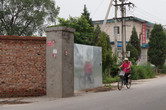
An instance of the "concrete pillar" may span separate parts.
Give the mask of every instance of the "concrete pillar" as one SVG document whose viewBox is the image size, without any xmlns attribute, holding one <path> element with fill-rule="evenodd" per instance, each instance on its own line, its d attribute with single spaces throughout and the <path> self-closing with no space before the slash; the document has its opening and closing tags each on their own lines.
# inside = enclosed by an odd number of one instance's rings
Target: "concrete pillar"
<svg viewBox="0 0 166 110">
<path fill-rule="evenodd" d="M 49 97 L 53 97 L 58 98 L 69 97 L 74 95 L 74 34 L 73 34 L 75 30 L 70 28 L 64 27 L 52 27 L 46 29 L 47 37 L 46 44 L 47 42 L 46 53 L 46 68 L 47 72 L 46 79 L 47 90 L 46 90 L 48 98 Z"/>
<path fill-rule="evenodd" d="M 141 51 L 141 58 L 139 64 L 140 65 L 142 65 L 147 64 L 148 60 L 148 48 L 142 48 Z"/>
</svg>

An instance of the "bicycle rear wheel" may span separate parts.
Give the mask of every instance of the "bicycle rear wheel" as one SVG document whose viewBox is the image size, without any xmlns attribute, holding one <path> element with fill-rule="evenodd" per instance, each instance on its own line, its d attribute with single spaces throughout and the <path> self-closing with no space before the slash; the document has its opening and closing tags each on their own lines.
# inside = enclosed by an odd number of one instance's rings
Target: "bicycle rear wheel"
<svg viewBox="0 0 166 110">
<path fill-rule="evenodd" d="M 128 79 L 128 84 L 126 84 L 126 86 L 129 90 L 131 87 L 132 80 L 130 75 Z"/>
<path fill-rule="evenodd" d="M 123 86 L 123 79 L 120 77 L 118 81 L 118 85 L 117 85 L 119 90 L 121 90 Z"/>
</svg>

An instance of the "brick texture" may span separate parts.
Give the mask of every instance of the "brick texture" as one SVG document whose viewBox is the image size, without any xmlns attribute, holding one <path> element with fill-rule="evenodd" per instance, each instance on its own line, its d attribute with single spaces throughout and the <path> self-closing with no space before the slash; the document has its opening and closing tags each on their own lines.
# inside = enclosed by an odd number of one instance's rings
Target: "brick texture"
<svg viewBox="0 0 166 110">
<path fill-rule="evenodd" d="M 42 37 L 33 37 L 27 36 L 23 37 L 19 36 L 0 36 L 0 97 L 20 97 L 37 96 L 41 96 L 46 94 L 46 38 Z"/>
</svg>

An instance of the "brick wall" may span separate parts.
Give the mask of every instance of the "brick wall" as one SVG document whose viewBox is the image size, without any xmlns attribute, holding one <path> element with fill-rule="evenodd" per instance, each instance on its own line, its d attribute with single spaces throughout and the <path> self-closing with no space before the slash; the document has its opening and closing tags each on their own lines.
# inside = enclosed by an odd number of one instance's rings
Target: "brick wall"
<svg viewBox="0 0 166 110">
<path fill-rule="evenodd" d="M 0 36 L 0 97 L 13 97 L 38 96 L 45 95 L 46 93 L 46 38 L 42 37 L 33 37 L 25 36 L 27 37 L 15 36 Z"/>
</svg>

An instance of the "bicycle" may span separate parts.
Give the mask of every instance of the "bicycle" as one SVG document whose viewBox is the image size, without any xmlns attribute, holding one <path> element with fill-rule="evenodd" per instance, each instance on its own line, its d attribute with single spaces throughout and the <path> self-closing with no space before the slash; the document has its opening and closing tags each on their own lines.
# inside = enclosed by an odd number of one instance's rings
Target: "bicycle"
<svg viewBox="0 0 166 110">
<path fill-rule="evenodd" d="M 128 75 L 128 83 L 125 83 L 126 80 L 124 76 L 125 74 L 124 70 L 123 72 L 122 70 L 119 75 L 118 85 L 117 85 L 119 90 L 121 90 L 123 87 L 123 85 L 126 85 L 127 89 L 130 89 L 131 87 L 132 79 L 131 78 L 131 74 Z"/>
</svg>

